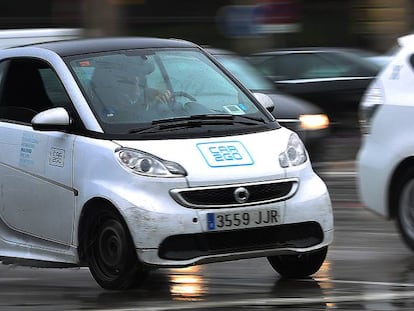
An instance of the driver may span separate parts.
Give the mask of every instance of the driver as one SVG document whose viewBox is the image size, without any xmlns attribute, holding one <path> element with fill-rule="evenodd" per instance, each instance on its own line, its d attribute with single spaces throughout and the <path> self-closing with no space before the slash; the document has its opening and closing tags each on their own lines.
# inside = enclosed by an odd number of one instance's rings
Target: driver
<svg viewBox="0 0 414 311">
<path fill-rule="evenodd" d="M 123 122 L 150 121 L 157 119 L 168 117 L 171 113 L 170 109 L 174 101 L 174 97 L 170 90 L 162 91 L 148 87 L 146 81 L 146 76 L 154 70 L 154 65 L 145 60 L 140 63 L 136 61 L 133 63 L 124 56 L 110 61 L 99 63 L 94 72 L 91 83 L 93 89 L 92 93 L 95 107 L 104 118 L 108 121 Z"/>
<path fill-rule="evenodd" d="M 135 76 L 120 82 L 125 84 L 128 87 L 125 87 L 124 98 L 127 105 L 139 105 L 143 106 L 144 110 L 147 111 L 159 104 L 163 104 L 167 105 L 172 103 L 173 99 L 172 93 L 168 90 L 163 92 L 146 86 L 145 77 L 143 76 Z"/>
</svg>

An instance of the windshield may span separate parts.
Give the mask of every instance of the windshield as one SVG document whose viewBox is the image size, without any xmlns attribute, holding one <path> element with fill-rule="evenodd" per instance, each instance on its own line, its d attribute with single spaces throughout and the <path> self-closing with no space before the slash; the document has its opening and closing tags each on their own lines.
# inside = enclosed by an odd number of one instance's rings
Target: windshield
<svg viewBox="0 0 414 311">
<path fill-rule="evenodd" d="M 243 83 L 248 89 L 256 91 L 274 91 L 275 88 L 272 83 L 262 76 L 262 74 L 246 61 L 238 57 L 235 57 L 231 55 L 214 55 L 223 66 L 227 69 Z"/>
<path fill-rule="evenodd" d="M 136 132 L 141 127 L 145 127 L 157 120 L 173 120 L 179 118 L 204 115 L 226 115 L 239 117 L 246 116 L 262 120 L 261 124 L 272 121 L 263 107 L 257 107 L 246 94 L 207 57 L 197 49 L 174 49 L 146 50 L 140 50 L 117 51 L 108 53 L 90 54 L 70 59 L 70 65 L 98 121 L 106 133 L 127 133 Z M 237 126 L 248 126 L 242 123 Z"/>
</svg>

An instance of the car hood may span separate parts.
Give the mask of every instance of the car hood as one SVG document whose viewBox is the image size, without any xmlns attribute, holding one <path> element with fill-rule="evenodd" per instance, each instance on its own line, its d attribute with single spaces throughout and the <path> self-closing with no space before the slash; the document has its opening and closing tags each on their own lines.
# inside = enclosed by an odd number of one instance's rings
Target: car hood
<svg viewBox="0 0 414 311">
<path fill-rule="evenodd" d="M 280 153 L 285 151 L 291 131 L 284 128 L 263 132 L 243 135 L 222 137 L 166 140 L 122 141 L 116 141 L 118 145 L 147 152 L 163 159 L 176 162 L 183 166 L 187 172 L 187 181 L 190 186 L 217 185 L 244 182 L 263 181 L 284 178 L 286 177 L 286 170 L 280 166 L 278 159 Z"/>
</svg>

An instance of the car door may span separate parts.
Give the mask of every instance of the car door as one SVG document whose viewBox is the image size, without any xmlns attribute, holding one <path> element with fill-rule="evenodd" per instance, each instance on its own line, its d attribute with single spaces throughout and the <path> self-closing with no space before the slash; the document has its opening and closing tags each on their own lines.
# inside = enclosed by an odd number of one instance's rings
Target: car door
<svg viewBox="0 0 414 311">
<path fill-rule="evenodd" d="M 0 103 L 0 225 L 3 232 L 7 232 L 7 239 L 13 241 L 18 239 L 32 245 L 54 242 L 61 244 L 70 244 L 72 240 L 75 192 L 72 186 L 72 153 L 75 136 L 69 133 L 50 131 L 34 131 L 29 122 L 36 113 L 53 107 L 70 105 L 70 101 L 59 79 L 51 67 L 41 60 L 25 58 L 17 58 L 0 62 L 1 94 Z"/>
</svg>

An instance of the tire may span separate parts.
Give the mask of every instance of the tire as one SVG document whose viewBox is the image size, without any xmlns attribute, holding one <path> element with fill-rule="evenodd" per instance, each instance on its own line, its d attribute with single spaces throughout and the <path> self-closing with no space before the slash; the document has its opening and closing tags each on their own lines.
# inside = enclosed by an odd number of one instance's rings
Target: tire
<svg viewBox="0 0 414 311">
<path fill-rule="evenodd" d="M 300 278 L 307 277 L 317 272 L 323 263 L 326 257 L 328 248 L 325 247 L 321 249 L 314 252 L 296 255 L 281 255 L 268 257 L 269 262 L 275 271 L 276 270 L 282 277 L 289 278 Z"/>
<path fill-rule="evenodd" d="M 397 225 L 403 239 L 407 246 L 412 250 L 414 250 L 414 169 L 411 169 L 407 175 L 403 178 L 399 188 L 401 190 L 398 192 L 397 203 Z"/>
<path fill-rule="evenodd" d="M 133 243 L 128 230 L 122 219 L 115 213 L 111 211 L 105 211 L 94 224 L 89 238 L 87 258 L 90 271 L 95 280 L 102 288 L 110 290 L 124 290 L 132 288 L 140 284 L 145 278 L 147 274 L 137 257 Z"/>
</svg>

